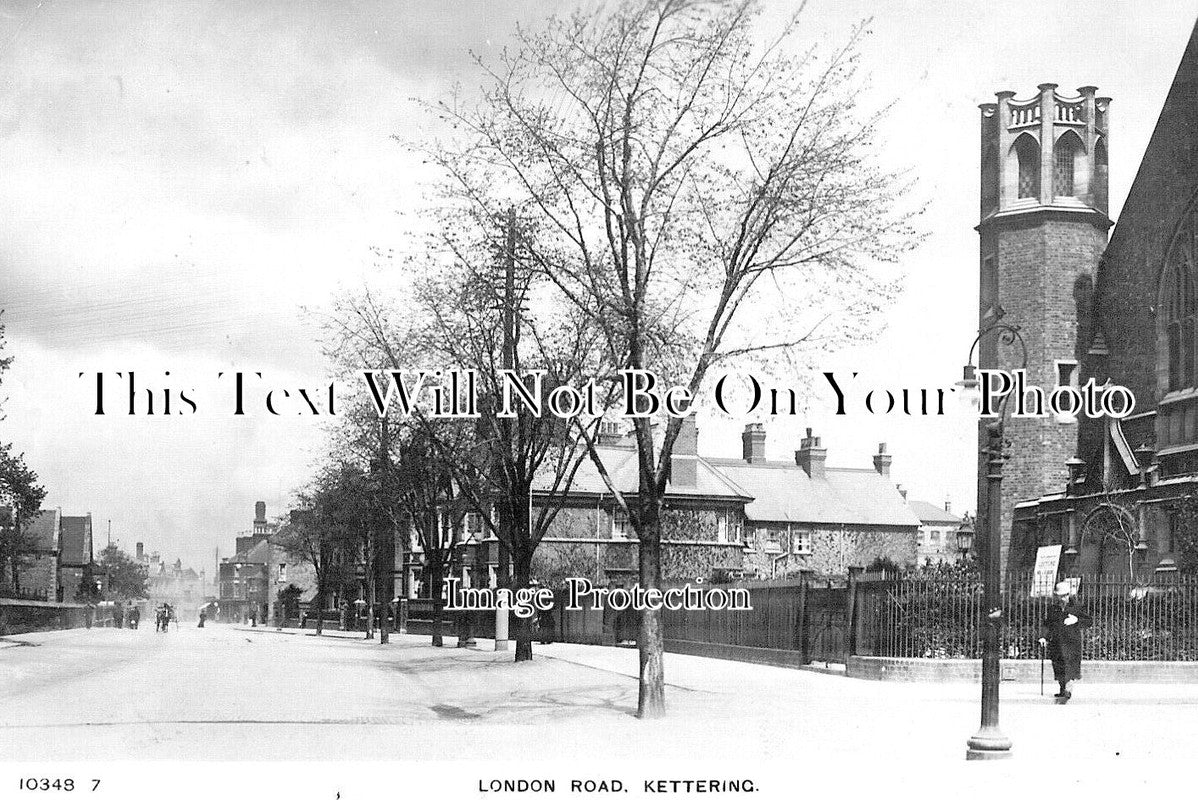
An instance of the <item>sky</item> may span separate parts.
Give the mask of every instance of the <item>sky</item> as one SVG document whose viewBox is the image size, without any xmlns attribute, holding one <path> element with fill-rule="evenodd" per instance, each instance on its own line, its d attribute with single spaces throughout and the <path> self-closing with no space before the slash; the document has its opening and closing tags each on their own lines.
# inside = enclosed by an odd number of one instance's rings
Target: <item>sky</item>
<svg viewBox="0 0 1198 800">
<path fill-rule="evenodd" d="M 47 506 L 93 516 L 99 546 L 108 535 L 131 551 L 136 542 L 211 573 L 216 548 L 231 556 L 235 534 L 249 528 L 257 499 L 281 514 L 321 453 L 325 433 L 321 416 L 269 416 L 261 405 L 263 389 L 326 386 L 330 375 L 316 335 L 337 293 L 394 280 L 392 261 L 378 254 L 412 249 L 430 174 L 394 137 L 417 140 L 438 133 L 414 105 L 479 82 L 471 54 L 495 55 L 515 26 L 573 6 L 563 0 L 431 0 L 274 2 L 0 1 L 0 305 L 15 366 L 5 378 L 0 441 L 13 441 L 48 489 Z M 978 106 L 1006 88 L 1028 98 L 1042 82 L 1058 83 L 1064 93 L 1090 83 L 1112 99 L 1110 151 L 1112 213 L 1116 218 L 1198 13 L 1196 0 L 1155 4 L 1074 0 L 886 0 L 811 0 L 804 12 L 804 37 L 812 42 L 842 42 L 855 22 L 871 17 L 861 59 L 872 80 L 866 102 L 893 105 L 882 129 L 883 161 L 913 174 L 927 240 L 903 259 L 904 289 L 872 344 L 828 355 L 820 369 L 859 374 L 860 385 L 894 390 L 945 387 L 958 379 L 977 325 Z M 801 416 L 767 421 L 769 457 L 789 458 L 807 426 L 822 437 L 832 466 L 867 467 L 882 440 L 894 457 L 892 475 L 913 497 L 966 510 L 976 505 L 973 424 L 964 414 L 929 418 L 834 413 L 831 390 L 817 383 Z M 133 371 L 138 387 L 191 396 L 205 412 L 185 416 L 125 415 L 118 374 Z M 739 455 L 742 419 L 700 416 L 700 453 Z M 232 416 L 228 373 L 251 374 L 246 416 Z M 108 375 L 108 414 L 95 415 L 95 373 Z M 763 29 L 795 9 L 795 2 L 767 2 Z"/>
</svg>

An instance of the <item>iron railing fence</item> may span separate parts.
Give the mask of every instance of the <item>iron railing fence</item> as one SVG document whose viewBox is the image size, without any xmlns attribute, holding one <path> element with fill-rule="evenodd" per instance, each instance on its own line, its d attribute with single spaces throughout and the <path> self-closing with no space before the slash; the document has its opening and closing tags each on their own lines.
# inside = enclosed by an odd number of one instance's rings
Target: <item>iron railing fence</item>
<svg viewBox="0 0 1198 800">
<path fill-rule="evenodd" d="M 964 577 L 911 577 L 860 583 L 857 601 L 856 648 L 859 655 L 917 658 L 981 658 L 983 591 L 981 579 Z M 1076 602 L 1093 620 L 1083 631 L 1083 658 L 1124 661 L 1198 661 L 1198 576 L 1176 575 L 1146 585 L 1124 575 L 1082 575 Z M 1010 577 L 1004 587 L 1002 653 L 1005 659 L 1039 659 L 1038 637 L 1051 597 L 1031 597 L 1032 575 Z"/>
<path fill-rule="evenodd" d="M 0 598 L 24 600 L 49 601 L 51 599 L 48 591 L 44 590 L 22 589 L 18 590 L 10 586 L 0 587 Z"/>
<path fill-rule="evenodd" d="M 663 611 L 663 627 L 667 639 L 755 648 L 800 651 L 811 660 L 843 660 L 847 652 L 848 585 L 843 581 L 813 580 L 800 580 L 745 582 L 735 584 L 736 588 L 747 590 L 752 610 L 734 611 L 723 609 Z M 706 587 L 701 591 L 728 590 L 733 586 Z"/>
</svg>

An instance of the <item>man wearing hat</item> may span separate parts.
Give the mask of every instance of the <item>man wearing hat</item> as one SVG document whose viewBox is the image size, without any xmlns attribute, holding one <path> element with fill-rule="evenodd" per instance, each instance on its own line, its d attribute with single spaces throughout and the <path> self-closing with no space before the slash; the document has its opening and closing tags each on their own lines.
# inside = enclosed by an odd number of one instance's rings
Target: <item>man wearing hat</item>
<svg viewBox="0 0 1198 800">
<path fill-rule="evenodd" d="M 1052 662 L 1055 680 L 1060 684 L 1060 691 L 1055 697 L 1058 704 L 1065 704 L 1071 698 L 1070 683 L 1080 678 L 1081 654 L 1081 629 L 1090 625 L 1091 619 L 1074 601 L 1071 583 L 1063 581 L 1056 584 L 1053 591 L 1054 601 L 1048 610 L 1042 628 L 1042 635 L 1039 641 L 1042 647 L 1047 646 L 1047 653 Z"/>
</svg>

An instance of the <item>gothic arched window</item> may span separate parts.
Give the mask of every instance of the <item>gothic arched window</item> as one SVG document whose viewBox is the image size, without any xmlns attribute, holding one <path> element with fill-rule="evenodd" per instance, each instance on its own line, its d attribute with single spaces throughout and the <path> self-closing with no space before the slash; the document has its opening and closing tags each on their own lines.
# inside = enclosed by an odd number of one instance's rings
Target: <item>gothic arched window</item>
<svg viewBox="0 0 1198 800">
<path fill-rule="evenodd" d="M 1058 196 L 1071 196 L 1075 193 L 1074 170 L 1075 158 L 1081 144 L 1076 135 L 1069 131 L 1059 138 L 1054 148 L 1054 193 Z"/>
<path fill-rule="evenodd" d="M 1014 146 L 1018 162 L 1018 198 L 1035 198 L 1039 196 L 1040 182 L 1040 153 L 1036 142 L 1031 136 L 1024 134 L 1019 137 Z"/>
<path fill-rule="evenodd" d="M 1108 160 L 1107 148 L 1104 140 L 1100 139 L 1095 146 L 1095 166 L 1096 176 L 1092 184 L 1094 188 L 1094 195 L 1100 209 L 1105 211 L 1107 206 Z"/>
<path fill-rule="evenodd" d="M 1198 299 L 1195 294 L 1193 251 L 1193 237 L 1184 233 L 1193 226 L 1189 224 L 1183 226 L 1182 234 L 1171 249 L 1164 273 L 1161 291 L 1161 304 L 1164 340 L 1161 344 L 1168 357 L 1168 391 L 1194 386 L 1195 374 L 1195 333 L 1198 314 Z"/>
</svg>

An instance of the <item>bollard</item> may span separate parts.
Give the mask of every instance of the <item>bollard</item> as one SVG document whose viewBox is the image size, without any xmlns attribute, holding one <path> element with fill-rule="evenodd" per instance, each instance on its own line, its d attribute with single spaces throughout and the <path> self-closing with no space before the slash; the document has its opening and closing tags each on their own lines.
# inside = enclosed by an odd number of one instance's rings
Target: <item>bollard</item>
<svg viewBox="0 0 1198 800">
<path fill-rule="evenodd" d="M 497 608 L 495 620 L 495 638 L 494 651 L 506 651 L 509 647 L 508 633 L 509 629 L 509 612 L 507 609 Z"/>
</svg>

